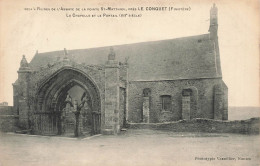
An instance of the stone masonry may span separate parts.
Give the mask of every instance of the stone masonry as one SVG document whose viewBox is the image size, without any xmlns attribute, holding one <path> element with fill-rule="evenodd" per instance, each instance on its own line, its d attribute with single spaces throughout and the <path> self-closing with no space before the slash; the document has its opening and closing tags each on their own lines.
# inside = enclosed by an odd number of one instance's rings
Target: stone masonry
<svg viewBox="0 0 260 166">
<path fill-rule="evenodd" d="M 228 120 L 228 89 L 222 79 L 218 35 L 218 10 L 215 4 L 210 10 L 210 18 L 209 33 L 195 36 L 158 41 L 94 48 L 74 50 L 65 50 L 42 53 L 37 52 L 29 64 L 23 55 L 20 65 L 17 82 L 13 83 L 14 102 L 13 111 L 18 118 L 17 125 L 22 129 L 28 130 L 35 134 L 54 135 L 65 133 L 66 128 L 63 123 L 66 119 L 64 109 L 73 110 L 73 104 L 64 101 L 71 95 L 75 95 L 68 102 L 77 103 L 83 108 L 80 104 L 83 98 L 79 94 L 87 95 L 88 111 L 82 129 L 89 133 L 91 127 L 91 133 L 116 134 L 129 123 L 156 123 L 201 118 L 219 120 Z M 72 90 L 78 89 L 78 92 Z"/>
</svg>

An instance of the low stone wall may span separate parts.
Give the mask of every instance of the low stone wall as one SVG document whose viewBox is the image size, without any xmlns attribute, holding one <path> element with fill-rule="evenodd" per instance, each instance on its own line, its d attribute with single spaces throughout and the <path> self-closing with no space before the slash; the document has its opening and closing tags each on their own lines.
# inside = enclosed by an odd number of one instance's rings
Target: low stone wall
<svg viewBox="0 0 260 166">
<path fill-rule="evenodd" d="M 19 129 L 18 128 L 18 126 L 17 128 L 18 122 L 18 117 L 13 110 L 13 107 L 11 106 L 0 106 L 0 131 L 7 132 L 13 132 Z"/>
<path fill-rule="evenodd" d="M 226 121 L 207 119 L 202 119 L 182 120 L 174 122 L 156 123 L 130 123 L 128 127 L 134 129 L 154 129 L 167 130 L 177 132 L 199 132 L 220 133 L 230 133 L 251 134 L 259 134 L 260 120 L 260 118 L 250 118 L 252 119 L 244 120 Z"/>
<path fill-rule="evenodd" d="M 0 131 L 7 132 L 16 132 L 14 131 L 18 130 L 18 116 L 12 115 L 0 115 Z"/>
<path fill-rule="evenodd" d="M 15 115 L 15 113 L 12 106 L 0 106 L 0 115 Z"/>
</svg>

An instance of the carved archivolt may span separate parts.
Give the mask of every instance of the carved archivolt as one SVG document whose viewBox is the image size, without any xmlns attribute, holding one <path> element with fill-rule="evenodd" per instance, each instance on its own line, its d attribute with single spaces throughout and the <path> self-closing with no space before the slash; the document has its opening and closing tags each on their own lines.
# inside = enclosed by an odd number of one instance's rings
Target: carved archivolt
<svg viewBox="0 0 260 166">
<path fill-rule="evenodd" d="M 70 88 L 76 85 L 80 86 L 81 87 L 88 93 L 92 100 L 93 110 L 99 112 L 101 108 L 100 97 L 100 89 L 97 84 L 89 75 L 82 71 L 76 68 L 70 67 L 64 67 L 57 71 L 48 78 L 41 82 L 41 84 L 37 86 L 35 97 L 36 101 L 35 102 L 35 111 L 42 111 L 46 112 L 53 111 L 59 111 L 60 105 L 61 105 L 63 100 L 65 100 L 67 92 Z"/>
</svg>

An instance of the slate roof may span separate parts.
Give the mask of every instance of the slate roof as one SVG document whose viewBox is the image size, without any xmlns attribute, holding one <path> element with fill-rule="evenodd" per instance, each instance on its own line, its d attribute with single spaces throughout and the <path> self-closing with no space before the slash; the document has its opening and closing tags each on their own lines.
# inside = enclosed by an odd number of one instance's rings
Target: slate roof
<svg viewBox="0 0 260 166">
<path fill-rule="evenodd" d="M 214 43 L 209 38 L 209 34 L 205 34 L 201 35 L 166 40 L 146 42 L 113 46 L 116 55 L 116 59 L 123 63 L 126 57 L 129 57 L 128 64 L 129 62 L 129 81 L 143 81 L 168 80 L 202 78 L 211 78 L 222 77 L 217 73 L 216 54 Z M 84 63 L 88 65 L 96 65 L 103 64 L 107 61 L 111 46 L 104 47 L 84 49 L 68 50 L 69 55 L 68 57 L 79 63 Z M 57 60 L 57 57 L 64 57 L 64 50 L 56 51 L 36 54 L 30 63 L 30 67 L 35 70 L 38 70 L 40 66 L 44 66 Z"/>
</svg>

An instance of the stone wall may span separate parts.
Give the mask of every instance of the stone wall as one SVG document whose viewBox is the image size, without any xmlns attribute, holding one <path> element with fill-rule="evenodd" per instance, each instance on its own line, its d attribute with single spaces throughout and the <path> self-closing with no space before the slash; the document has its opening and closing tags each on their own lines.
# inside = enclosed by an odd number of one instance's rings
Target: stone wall
<svg viewBox="0 0 260 166">
<path fill-rule="evenodd" d="M 0 115 L 15 115 L 16 113 L 12 106 L 0 106 Z"/>
<path fill-rule="evenodd" d="M 12 106 L 0 106 L 0 131 L 7 132 L 13 132 L 17 130 L 18 117 L 15 113 Z"/>
<path fill-rule="evenodd" d="M 105 74 L 105 106 L 104 104 L 105 110 L 105 126 L 102 131 L 102 133 L 106 134 L 110 134 L 114 133 L 115 134 L 119 132 L 120 131 L 119 118 L 119 62 L 114 60 L 109 60 L 106 65 Z"/>
<path fill-rule="evenodd" d="M 213 101 L 214 97 L 214 85 L 220 84 L 224 83 L 221 78 L 208 79 L 206 78 L 204 79 L 175 80 L 169 81 L 135 81 L 129 82 L 128 96 L 129 100 L 128 113 L 128 121 L 137 123 L 141 122 L 141 118 L 143 102 L 143 90 L 147 88 L 151 89 L 150 121 L 152 123 L 156 123 L 160 121 L 161 114 L 162 110 L 161 95 L 170 95 L 172 100 L 171 111 L 171 117 L 168 121 L 176 121 L 182 119 L 182 93 L 183 89 L 196 89 L 198 94 L 192 94 L 197 96 L 197 101 L 195 102 L 196 98 L 193 98 L 194 102 L 191 102 L 191 114 L 190 112 L 192 118 L 203 118 L 214 119 L 214 109 L 213 105 L 214 105 Z"/>
<path fill-rule="evenodd" d="M 127 75 L 127 63 L 121 63 L 113 59 L 102 65 L 87 65 L 83 63 L 77 63 L 66 56 L 61 60 L 57 60 L 35 69 L 31 68 L 24 56 L 21 62 L 21 66 L 26 66 L 26 68 L 19 67 L 18 76 L 18 80 L 13 84 L 14 94 L 14 109 L 19 116 L 19 126 L 25 129 L 31 128 L 28 122 L 31 117 L 32 113 L 41 112 L 51 112 L 60 111 L 57 109 L 62 109 L 62 105 L 67 95 L 67 91 L 73 86 L 77 85 L 86 90 L 89 94 L 92 100 L 92 112 L 101 112 L 101 129 L 111 129 L 110 133 L 118 133 L 123 124 L 126 101 L 126 95 L 124 98 L 122 110 L 119 110 L 119 87 L 126 89 Z"/>
<path fill-rule="evenodd" d="M 229 133 L 250 134 L 259 134 L 260 120 L 260 118 L 250 118 L 252 119 L 245 120 L 227 121 L 208 119 L 201 119 L 185 120 L 181 120 L 176 122 L 154 123 L 130 123 L 128 127 L 130 128 L 137 129 L 154 129 L 167 130 L 177 132 L 199 132 L 220 133 Z"/>
<path fill-rule="evenodd" d="M 63 60 L 54 62 L 53 64 L 49 64 L 40 68 L 40 70 L 32 70 L 24 74 L 19 69 L 18 74 L 18 80 L 13 84 L 14 92 L 14 109 L 19 115 L 19 126 L 25 129 L 31 128 L 27 125 L 28 119 L 28 114 L 29 110 L 34 111 L 39 111 L 40 109 L 38 105 L 40 105 L 43 103 L 36 104 L 45 98 L 37 97 L 39 90 L 41 86 L 46 84 L 46 80 L 47 80 L 57 75 L 58 72 L 66 69 L 70 69 L 84 73 L 90 77 L 96 85 L 95 89 L 96 88 L 99 94 L 100 100 L 101 110 L 96 110 L 101 112 L 102 119 L 104 116 L 105 111 L 103 105 L 104 105 L 105 91 L 104 93 L 105 82 L 104 78 L 105 73 L 104 69 L 104 65 L 90 65 L 78 64 L 72 61 L 68 60 L 67 61 Z M 104 122 L 102 120 L 101 126 L 104 126 Z M 45 99 L 44 102 L 48 102 Z"/>
</svg>

